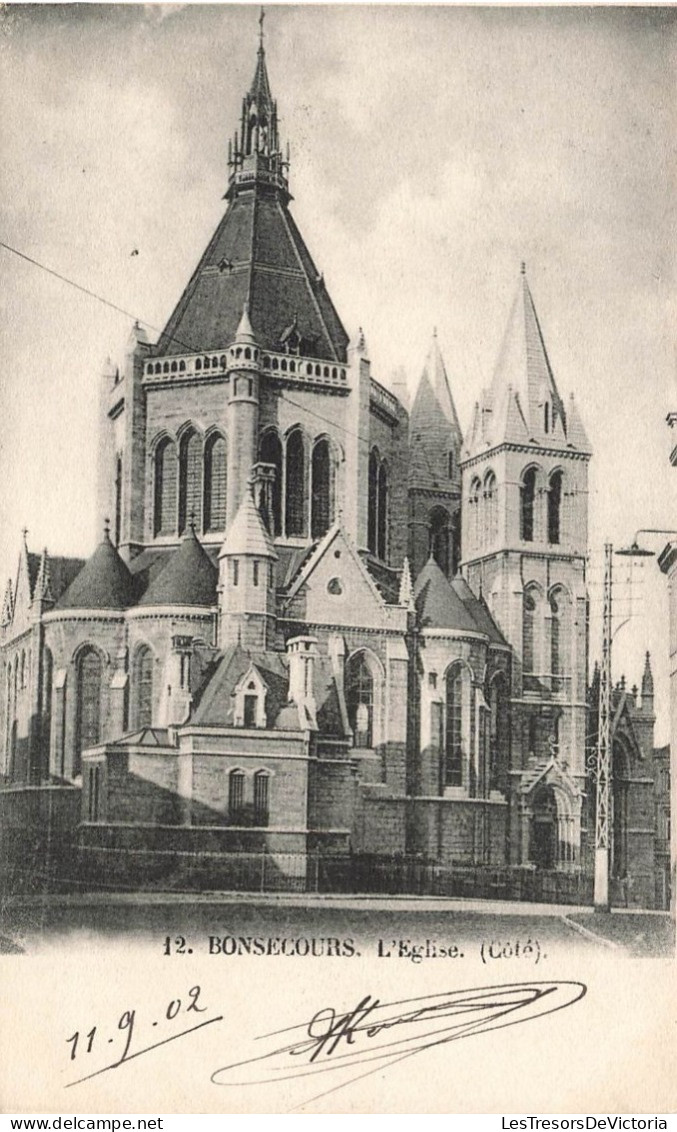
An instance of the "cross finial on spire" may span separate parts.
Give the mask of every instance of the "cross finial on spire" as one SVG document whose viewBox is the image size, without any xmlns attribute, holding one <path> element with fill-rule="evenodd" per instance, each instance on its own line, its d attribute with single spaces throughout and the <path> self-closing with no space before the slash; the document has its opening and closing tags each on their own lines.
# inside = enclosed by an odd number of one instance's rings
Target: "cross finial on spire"
<svg viewBox="0 0 677 1132">
<path fill-rule="evenodd" d="M 260 9 L 260 13 L 258 21 L 259 23 L 259 51 L 263 52 L 264 29 L 265 11 L 263 4 Z"/>
</svg>

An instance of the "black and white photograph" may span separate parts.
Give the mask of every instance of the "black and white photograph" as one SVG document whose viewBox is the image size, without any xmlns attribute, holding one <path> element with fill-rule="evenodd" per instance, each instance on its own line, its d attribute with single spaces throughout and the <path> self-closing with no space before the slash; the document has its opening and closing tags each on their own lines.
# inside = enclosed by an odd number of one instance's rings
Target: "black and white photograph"
<svg viewBox="0 0 677 1132">
<path fill-rule="evenodd" d="M 675 194 L 677 14 L 672 6 L 84 4 L 4 4 L 0 9 L 0 352 L 0 855 L 0 1111 L 142 1113 L 652 1113 L 673 1112 L 675 835 L 671 833 L 671 760 L 677 741 L 677 394 L 675 382 Z"/>
</svg>

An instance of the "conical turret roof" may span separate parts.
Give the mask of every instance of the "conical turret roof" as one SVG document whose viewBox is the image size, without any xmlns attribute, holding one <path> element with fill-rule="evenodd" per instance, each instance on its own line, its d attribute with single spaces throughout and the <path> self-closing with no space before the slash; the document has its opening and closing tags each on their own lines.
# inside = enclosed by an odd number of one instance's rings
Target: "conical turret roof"
<svg viewBox="0 0 677 1132">
<path fill-rule="evenodd" d="M 132 577 L 126 565 L 113 545 L 106 528 L 103 539 L 93 554 L 87 561 L 57 602 L 55 608 L 60 609 L 88 609 L 121 610 L 133 604 L 134 599 Z"/>
<path fill-rule="evenodd" d="M 411 411 L 409 427 L 410 451 L 409 475 L 411 485 L 434 490 L 451 486 L 450 479 L 449 453 L 454 453 L 453 468 L 455 468 L 462 441 L 462 435 L 439 343 L 435 334 L 428 353 Z"/>
<path fill-rule="evenodd" d="M 171 555 L 167 563 L 153 579 L 139 602 L 139 605 L 151 606 L 192 606 L 211 607 L 216 604 L 216 589 L 218 572 L 200 543 L 192 526 L 177 548 Z"/>
<path fill-rule="evenodd" d="M 245 555 L 275 559 L 278 557 L 272 541 L 253 498 L 251 488 L 247 488 L 232 523 L 227 528 L 226 535 L 219 554 L 219 558 L 231 555 Z"/>
<path fill-rule="evenodd" d="M 438 628 L 478 633 L 478 626 L 466 608 L 462 600 L 454 590 L 432 555 L 417 577 L 414 589 L 416 608 L 423 628 Z"/>
</svg>

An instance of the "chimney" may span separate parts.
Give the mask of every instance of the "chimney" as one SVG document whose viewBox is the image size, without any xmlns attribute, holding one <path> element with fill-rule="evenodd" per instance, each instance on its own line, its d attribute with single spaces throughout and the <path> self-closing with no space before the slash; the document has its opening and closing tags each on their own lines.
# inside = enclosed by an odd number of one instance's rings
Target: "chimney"
<svg viewBox="0 0 677 1132">
<path fill-rule="evenodd" d="M 289 700 L 297 704 L 301 717 L 305 712 L 306 718 L 306 725 L 316 729 L 316 707 L 313 688 L 314 684 L 315 663 L 318 654 L 317 649 L 317 638 L 301 636 L 289 640 L 286 647 L 289 660 Z"/>
<path fill-rule="evenodd" d="M 174 635 L 171 641 L 171 650 L 168 655 L 164 670 L 163 688 L 160 703 L 158 725 L 164 727 L 180 726 L 186 722 L 190 714 L 192 702 L 190 672 L 193 647 L 192 636 Z"/>
</svg>

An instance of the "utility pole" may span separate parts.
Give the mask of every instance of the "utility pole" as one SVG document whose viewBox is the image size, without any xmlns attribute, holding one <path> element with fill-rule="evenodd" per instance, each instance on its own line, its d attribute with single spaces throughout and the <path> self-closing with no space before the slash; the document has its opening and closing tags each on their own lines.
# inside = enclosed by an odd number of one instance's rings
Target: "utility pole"
<svg viewBox="0 0 677 1132">
<path fill-rule="evenodd" d="M 609 911 L 609 882 L 611 809 L 611 782 L 610 723 L 612 629 L 612 572 L 613 548 L 611 543 L 606 543 L 603 598 L 603 642 L 600 680 L 597 746 L 596 789 L 596 826 L 594 892 L 594 906 L 596 911 Z"/>
</svg>

